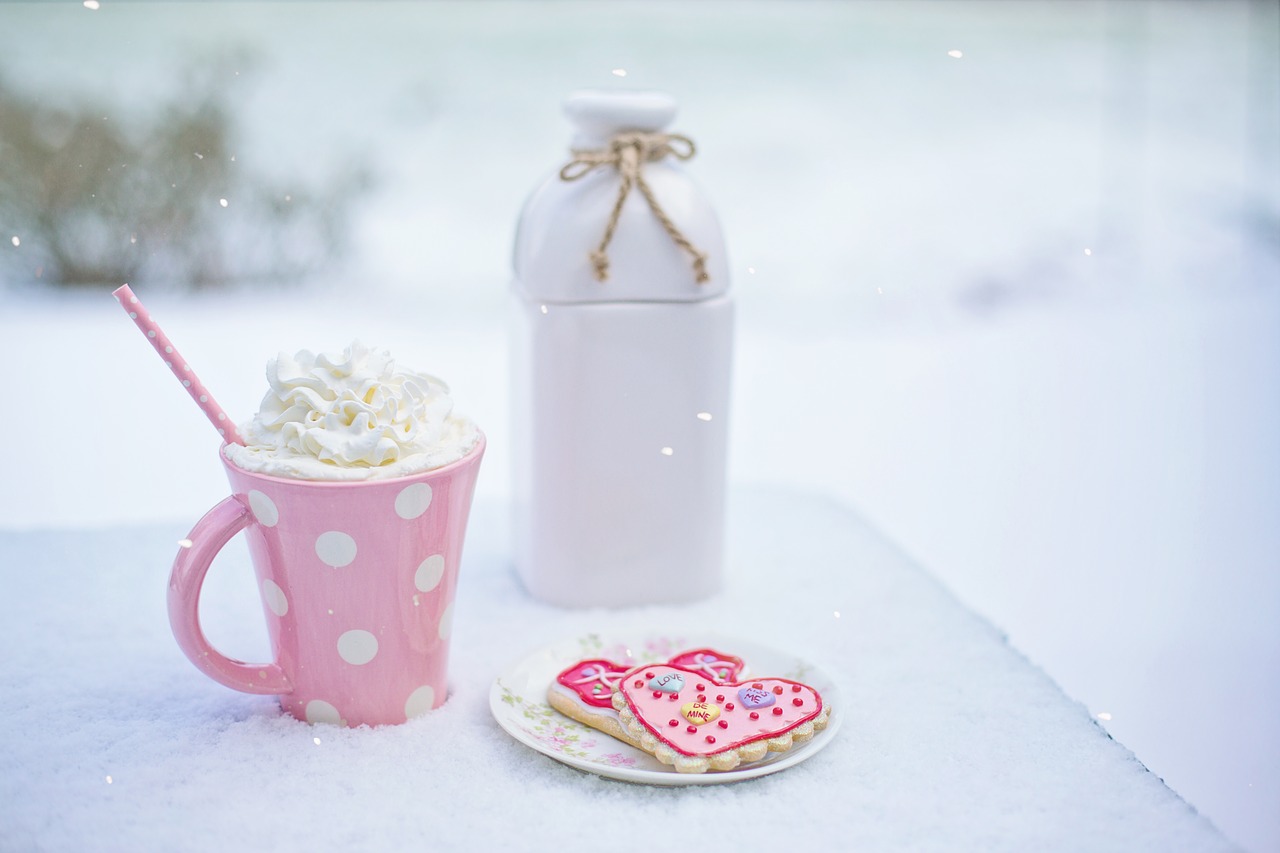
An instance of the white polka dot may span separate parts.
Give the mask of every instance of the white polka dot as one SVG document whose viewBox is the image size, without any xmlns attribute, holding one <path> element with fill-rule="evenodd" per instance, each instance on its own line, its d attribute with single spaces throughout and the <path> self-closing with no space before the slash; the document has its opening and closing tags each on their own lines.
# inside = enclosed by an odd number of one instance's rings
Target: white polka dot
<svg viewBox="0 0 1280 853">
<path fill-rule="evenodd" d="M 354 539 L 347 534 L 337 531 L 329 531 L 319 535 L 316 540 L 315 550 L 319 558 L 326 564 L 337 569 L 348 565 L 355 559 L 357 547 Z"/>
<path fill-rule="evenodd" d="M 376 637 L 369 631 L 357 629 L 345 632 L 338 638 L 337 649 L 340 657 L 348 663 L 355 665 L 362 665 L 367 663 L 375 657 L 378 651 L 378 643 Z"/>
<path fill-rule="evenodd" d="M 131 319 L 136 319 L 137 317 L 137 313 L 135 312 L 130 312 L 129 316 L 130 316 Z"/>
<path fill-rule="evenodd" d="M 166 346 L 165 348 L 165 352 L 170 354 L 174 351 L 173 350 L 172 346 Z"/>
<path fill-rule="evenodd" d="M 453 605 L 451 602 L 445 609 L 440 618 L 439 626 L 438 630 L 439 636 L 442 640 L 448 640 L 452 630 L 453 612 Z"/>
<path fill-rule="evenodd" d="M 395 511 L 402 518 L 407 520 L 419 517 L 426 511 L 432 501 L 432 490 L 429 484 L 419 483 L 405 487 L 397 496 L 395 502 Z"/>
<path fill-rule="evenodd" d="M 421 563 L 415 574 L 414 582 L 418 590 L 428 592 L 436 588 L 442 579 L 445 568 L 445 561 L 442 555 L 437 554 L 429 557 Z"/>
<path fill-rule="evenodd" d="M 322 700 L 310 700 L 305 707 L 305 715 L 308 722 L 314 724 L 320 723 L 337 725 L 341 725 L 342 721 L 339 713 L 335 706 Z"/>
<path fill-rule="evenodd" d="M 190 387 L 192 381 L 188 380 L 183 380 L 183 383 L 184 387 Z"/>
<path fill-rule="evenodd" d="M 435 702 L 435 691 L 429 684 L 418 688 L 411 693 L 405 704 L 405 714 L 407 720 L 423 715 L 433 709 Z"/>
<path fill-rule="evenodd" d="M 148 330 L 148 337 L 153 338 L 157 337 L 156 336 L 156 332 L 154 330 L 150 330 L 149 332 Z"/>
<path fill-rule="evenodd" d="M 257 490 L 251 490 L 248 494 L 249 505 L 257 521 L 264 526 L 273 527 L 277 524 L 279 517 L 277 508 L 272 500 L 265 494 Z"/>
<path fill-rule="evenodd" d="M 277 617 L 284 617 L 288 611 L 288 602 L 282 588 L 270 579 L 265 579 L 262 585 L 264 599 L 268 607 Z"/>
<path fill-rule="evenodd" d="M 202 403 L 209 401 L 207 395 L 201 395 L 199 399 Z"/>
</svg>

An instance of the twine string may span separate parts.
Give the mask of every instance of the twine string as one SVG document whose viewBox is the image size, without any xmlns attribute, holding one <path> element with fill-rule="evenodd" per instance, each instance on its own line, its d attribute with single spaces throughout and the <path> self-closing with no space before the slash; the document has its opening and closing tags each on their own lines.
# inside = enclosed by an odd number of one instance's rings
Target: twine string
<svg viewBox="0 0 1280 853">
<path fill-rule="evenodd" d="M 655 217 L 675 244 L 691 256 L 696 281 L 701 284 L 709 280 L 706 265 L 707 255 L 695 247 L 664 211 L 643 175 L 643 165 L 671 156 L 679 160 L 689 160 L 696 152 L 693 141 L 683 135 L 630 131 L 613 136 L 606 148 L 572 151 L 573 159 L 560 170 L 560 178 L 567 182 L 578 180 L 598 168 L 613 167 L 620 176 L 619 190 L 599 245 L 590 255 L 596 279 L 602 282 L 607 281 L 609 264 L 607 249 L 615 234 L 624 204 L 634 185 L 643 196 Z"/>
</svg>

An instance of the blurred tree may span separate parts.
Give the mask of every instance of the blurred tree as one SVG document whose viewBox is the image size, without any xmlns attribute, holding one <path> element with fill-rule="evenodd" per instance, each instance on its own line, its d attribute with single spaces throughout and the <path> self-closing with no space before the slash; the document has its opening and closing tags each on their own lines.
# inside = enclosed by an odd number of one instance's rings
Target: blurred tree
<svg viewBox="0 0 1280 853">
<path fill-rule="evenodd" d="M 123 282 L 147 282 L 192 289 L 246 281 L 292 281 L 321 269 L 343 256 L 353 204 L 371 188 L 372 178 L 365 164 L 350 162 L 320 185 L 254 176 L 234 160 L 239 127 L 219 80 L 227 80 L 228 58 L 186 74 L 182 93 L 147 116 L 132 116 L 127 124 L 109 119 L 123 112 L 101 105 L 52 106 L 56 98 L 27 96 L 0 83 L 0 234 L 9 245 L 0 245 L 0 281 L 17 283 L 34 280 L 56 286 L 116 286 Z M 234 66 L 243 74 L 247 64 L 241 55 Z"/>
</svg>

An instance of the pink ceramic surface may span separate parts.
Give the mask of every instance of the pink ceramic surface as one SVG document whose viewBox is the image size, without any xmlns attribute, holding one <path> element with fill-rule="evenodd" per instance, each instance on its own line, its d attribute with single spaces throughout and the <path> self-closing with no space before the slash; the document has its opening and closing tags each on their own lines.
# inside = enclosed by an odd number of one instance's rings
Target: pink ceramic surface
<svg viewBox="0 0 1280 853">
<path fill-rule="evenodd" d="M 484 438 L 463 460 L 438 469 L 402 478 L 353 482 L 325 482 L 283 479 L 243 471 L 223 459 L 233 492 L 195 525 L 174 563 L 168 593 L 170 622 L 181 649 L 195 665 L 216 681 L 243 692 L 279 695 L 283 709 L 299 719 L 356 726 L 400 723 L 443 704 L 447 695 L 447 660 L 459 563 L 474 486 L 485 445 Z M 216 553 L 239 531 L 245 530 L 275 656 L 273 663 L 251 664 L 228 659 L 210 646 L 198 622 L 198 600 L 205 575 Z"/>
</svg>

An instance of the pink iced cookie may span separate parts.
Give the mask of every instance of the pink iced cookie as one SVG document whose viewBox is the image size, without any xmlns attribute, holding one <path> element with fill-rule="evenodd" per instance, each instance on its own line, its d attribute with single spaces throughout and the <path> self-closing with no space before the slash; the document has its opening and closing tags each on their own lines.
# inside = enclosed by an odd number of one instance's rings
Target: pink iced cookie
<svg viewBox="0 0 1280 853">
<path fill-rule="evenodd" d="M 696 671 L 667 664 L 636 666 L 622 676 L 611 699 L 624 729 L 644 750 L 683 773 L 700 773 L 709 770 L 729 770 L 741 764 L 760 760 L 770 751 L 781 752 L 807 740 L 827 725 L 829 711 L 818 692 L 808 685 L 782 678 L 758 678 L 741 682 L 719 684 Z"/>
</svg>

